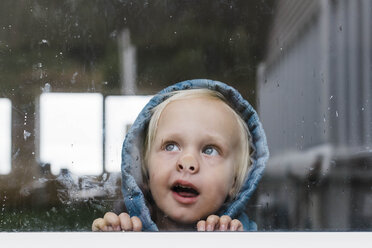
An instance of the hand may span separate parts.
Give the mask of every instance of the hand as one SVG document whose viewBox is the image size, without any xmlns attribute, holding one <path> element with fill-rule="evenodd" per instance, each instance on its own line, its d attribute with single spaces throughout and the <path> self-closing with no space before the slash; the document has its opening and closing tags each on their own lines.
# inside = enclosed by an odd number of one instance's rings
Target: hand
<svg viewBox="0 0 372 248">
<path fill-rule="evenodd" d="M 131 217 L 126 213 L 121 213 L 119 216 L 114 213 L 110 212 L 107 212 L 104 216 L 103 218 L 99 218 L 94 220 L 92 226 L 92 231 L 141 231 L 142 229 L 142 224 L 141 220 L 137 217 L 135 216 Z"/>
<path fill-rule="evenodd" d="M 203 220 L 198 221 L 197 226 L 197 231 L 244 231 L 243 226 L 241 222 L 237 219 L 231 219 L 228 215 L 224 215 L 220 217 L 216 215 L 211 215 L 205 220 L 207 221 Z"/>
</svg>

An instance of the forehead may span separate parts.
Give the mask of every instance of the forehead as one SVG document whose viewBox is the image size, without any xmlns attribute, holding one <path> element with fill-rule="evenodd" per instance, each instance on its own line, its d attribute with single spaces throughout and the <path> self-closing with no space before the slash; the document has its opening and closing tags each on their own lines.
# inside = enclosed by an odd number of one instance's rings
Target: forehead
<svg viewBox="0 0 372 248">
<path fill-rule="evenodd" d="M 164 109 L 160 117 L 158 125 L 158 132 L 173 130 L 178 130 L 188 132 L 196 131 L 208 134 L 223 134 L 228 137 L 233 138 L 237 138 L 237 135 L 239 128 L 236 116 L 234 114 L 232 109 L 225 103 L 222 100 L 202 97 L 196 97 L 198 98 L 183 99 L 175 100 L 169 103 Z"/>
</svg>

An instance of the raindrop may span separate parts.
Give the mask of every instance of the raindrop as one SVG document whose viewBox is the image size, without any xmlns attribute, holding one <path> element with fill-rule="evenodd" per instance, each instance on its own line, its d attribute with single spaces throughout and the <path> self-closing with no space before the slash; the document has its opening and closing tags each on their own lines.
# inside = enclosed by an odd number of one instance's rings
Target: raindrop
<svg viewBox="0 0 372 248">
<path fill-rule="evenodd" d="M 333 97 L 333 96 L 332 94 L 330 97 L 330 101 Z"/>
<path fill-rule="evenodd" d="M 45 83 L 44 87 L 41 88 L 42 92 L 45 93 L 51 92 L 51 85 L 49 83 Z"/>
<path fill-rule="evenodd" d="M 71 84 L 75 84 L 76 82 L 76 78 L 78 74 L 78 72 L 74 72 L 73 76 L 72 74 Z"/>
<path fill-rule="evenodd" d="M 107 179 L 107 173 L 104 173 L 102 176 L 103 181 L 106 181 Z"/>
<path fill-rule="evenodd" d="M 339 31 L 342 31 L 343 29 L 342 25 L 339 26 Z"/>
<path fill-rule="evenodd" d="M 31 135 L 31 133 L 25 130 L 24 131 L 24 140 L 28 140 L 26 139 L 29 138 Z"/>
<path fill-rule="evenodd" d="M 176 30 L 174 33 L 175 34 L 177 34 Z"/>
<path fill-rule="evenodd" d="M 364 107 L 362 107 L 361 110 L 364 111 Z"/>
<path fill-rule="evenodd" d="M 49 44 L 48 40 L 44 39 L 43 39 L 38 43 L 41 44 Z"/>
<path fill-rule="evenodd" d="M 284 49 L 281 47 L 280 50 L 281 51 Z"/>
<path fill-rule="evenodd" d="M 334 112 L 336 113 L 336 117 L 340 116 L 338 115 L 338 111 Z"/>
</svg>

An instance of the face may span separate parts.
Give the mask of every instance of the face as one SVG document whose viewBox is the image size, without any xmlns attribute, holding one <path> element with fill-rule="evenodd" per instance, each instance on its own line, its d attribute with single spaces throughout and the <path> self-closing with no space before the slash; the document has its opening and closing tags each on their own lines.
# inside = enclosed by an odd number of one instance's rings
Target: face
<svg viewBox="0 0 372 248">
<path fill-rule="evenodd" d="M 150 150 L 148 158 L 149 184 L 152 195 L 159 209 L 174 221 L 186 224 L 190 224 L 215 213 L 222 206 L 234 183 L 234 164 L 238 155 L 239 145 L 239 127 L 236 119 L 227 105 L 221 101 L 201 98 L 177 100 L 167 104 L 160 117 L 154 142 Z"/>
</svg>

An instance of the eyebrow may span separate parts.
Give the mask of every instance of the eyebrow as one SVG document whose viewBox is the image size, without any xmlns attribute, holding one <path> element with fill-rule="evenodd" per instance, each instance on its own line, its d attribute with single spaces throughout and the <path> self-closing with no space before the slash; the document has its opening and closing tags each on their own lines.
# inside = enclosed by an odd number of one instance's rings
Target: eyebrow
<svg viewBox="0 0 372 248">
<path fill-rule="evenodd" d="M 205 135 L 204 139 L 214 141 L 210 144 L 214 144 L 217 145 L 222 149 L 225 151 L 229 151 L 229 145 L 224 142 L 224 137 L 223 139 L 220 135 L 205 133 Z M 165 143 L 164 142 L 164 140 L 171 139 L 177 140 L 178 139 L 182 139 L 185 135 L 184 133 L 178 132 L 174 132 L 170 133 L 167 133 L 165 137 L 165 135 L 161 137 L 161 144 Z"/>
</svg>

